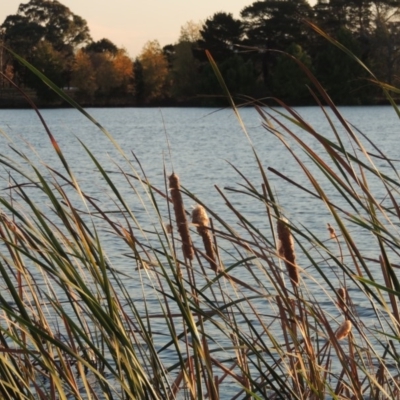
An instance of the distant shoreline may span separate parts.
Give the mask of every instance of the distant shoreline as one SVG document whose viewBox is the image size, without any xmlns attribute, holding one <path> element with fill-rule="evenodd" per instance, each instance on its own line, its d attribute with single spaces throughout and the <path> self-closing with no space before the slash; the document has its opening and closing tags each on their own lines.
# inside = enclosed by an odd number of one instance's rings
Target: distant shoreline
<svg viewBox="0 0 400 400">
<path fill-rule="evenodd" d="M 200 96 L 180 101 L 168 98 L 147 104 L 141 104 L 136 99 L 131 96 L 117 97 L 119 96 L 100 97 L 90 100 L 83 100 L 78 98 L 73 91 L 65 92 L 83 108 L 157 108 L 161 107 L 182 108 L 202 108 L 229 107 L 229 102 L 220 97 L 211 98 L 207 96 Z M 32 109 L 31 105 L 28 102 L 19 92 L 12 88 L 2 88 L 0 91 L 0 109 Z M 62 98 L 48 102 L 38 98 L 33 90 L 25 87 L 24 91 L 39 109 L 53 109 L 74 108 Z M 335 105 L 340 106 L 368 106 L 391 105 L 387 98 L 377 98 L 363 104 L 358 104 L 342 102 L 336 102 Z M 291 107 L 316 106 L 317 104 L 311 100 L 296 103 L 292 102 L 287 102 L 283 99 L 286 104 Z M 277 106 L 276 102 L 272 100 L 268 101 L 263 100 L 262 104 Z M 400 99 L 393 99 L 398 103 Z M 236 106 L 240 106 L 239 101 Z"/>
</svg>

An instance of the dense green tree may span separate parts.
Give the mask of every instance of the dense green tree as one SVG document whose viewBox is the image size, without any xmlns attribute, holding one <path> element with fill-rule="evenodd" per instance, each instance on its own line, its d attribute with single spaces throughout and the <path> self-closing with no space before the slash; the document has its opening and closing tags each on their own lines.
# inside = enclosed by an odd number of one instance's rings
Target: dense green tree
<svg viewBox="0 0 400 400">
<path fill-rule="evenodd" d="M 198 93 L 200 81 L 199 71 L 200 69 L 200 62 L 193 56 L 193 43 L 188 41 L 181 41 L 174 46 L 175 51 L 172 59 L 171 74 L 172 81 L 171 90 L 171 96 L 175 99 L 179 101 L 192 98 Z"/>
<path fill-rule="evenodd" d="M 257 80 L 257 75 L 253 65 L 252 60 L 245 60 L 240 55 L 236 54 L 218 64 L 219 69 L 232 96 L 238 99 L 243 99 L 243 96 L 250 96 L 255 97 L 261 96 L 264 94 L 259 92 L 259 86 Z M 208 63 L 201 72 L 201 88 L 200 95 L 205 95 L 203 103 L 207 105 L 217 105 L 224 101 L 224 94 L 213 69 Z"/>
<path fill-rule="evenodd" d="M 346 18 L 345 9 L 342 5 L 345 3 L 333 3 L 329 1 L 318 1 L 316 5 L 313 8 L 313 21 L 322 29 L 327 33 L 331 35 L 335 35 L 339 28 L 345 27 L 346 23 Z"/>
<path fill-rule="evenodd" d="M 291 55 L 309 69 L 311 69 L 312 63 L 310 56 L 305 52 L 300 45 L 293 43 L 288 48 L 285 53 L 279 56 L 272 75 L 272 95 L 290 103 L 301 104 L 310 101 L 311 96 L 307 86 L 310 82 L 307 76 L 295 60 L 287 55 Z"/>
<path fill-rule="evenodd" d="M 35 22 L 31 21 L 25 16 L 17 14 L 18 15 L 11 15 L 7 17 L 1 26 L 4 36 L 5 43 L 12 49 L 19 54 L 25 57 L 30 56 L 38 43 L 44 38 L 45 32 L 45 28 Z"/>
<path fill-rule="evenodd" d="M 370 94 L 367 89 L 366 73 L 361 66 L 341 50 L 332 44 L 326 43 L 326 45 L 314 59 L 313 64 L 316 76 L 320 81 L 335 102 L 346 104 L 363 104 L 363 102 L 370 101 L 368 97 Z M 345 28 L 341 28 L 336 35 L 337 40 L 357 56 L 361 57 L 362 50 L 359 42 L 349 30 Z"/>
<path fill-rule="evenodd" d="M 399 7 L 391 7 L 387 4 L 386 7 L 382 7 L 376 9 L 375 18 L 375 28 L 371 40 L 371 60 L 372 66 L 377 75 L 380 79 L 384 80 L 390 84 L 398 84 L 400 73 L 400 34 Z"/>
<path fill-rule="evenodd" d="M 267 0 L 263 1 L 257 1 L 243 9 L 241 13 L 245 30 L 245 36 L 244 43 L 255 50 L 251 56 L 256 69 L 262 78 L 265 88 L 272 88 L 272 81 L 271 72 L 274 68 L 276 61 L 276 54 L 268 51 L 267 49 L 284 50 L 293 43 L 299 43 L 302 47 L 307 48 L 303 43 L 307 43 L 309 34 L 308 30 L 303 20 L 311 18 L 312 12 L 312 8 L 306 0 Z"/>
<path fill-rule="evenodd" d="M 361 37 L 367 36 L 370 32 L 372 25 L 372 17 L 371 0 L 352 0 L 347 2 L 347 28 L 351 30 L 357 34 Z"/>
<path fill-rule="evenodd" d="M 133 65 L 133 69 L 135 78 L 134 85 L 134 93 L 137 105 L 143 105 L 145 102 L 145 91 L 144 86 L 145 88 L 143 73 L 143 67 L 138 57 L 134 61 Z"/>
<path fill-rule="evenodd" d="M 257 1 L 241 10 L 241 15 L 245 27 L 246 41 L 249 45 L 264 48 L 271 48 L 285 50 L 292 42 L 302 43 L 307 35 L 306 28 L 302 20 L 311 18 L 312 8 L 306 0 L 268 0 L 264 1 Z"/>
<path fill-rule="evenodd" d="M 112 42 L 108 39 L 105 38 L 101 39 L 101 40 L 89 43 L 87 46 L 85 46 L 84 50 L 89 53 L 104 53 L 117 54 L 119 50 L 117 46 Z"/>
<path fill-rule="evenodd" d="M 330 34 L 333 34 L 341 28 L 345 28 L 353 33 L 358 37 L 367 36 L 373 31 L 376 26 L 376 21 L 388 18 L 392 19 L 397 15 L 398 17 L 400 4 L 398 0 L 331 0 L 329 1 L 320 1 L 314 6 L 315 20 L 320 27 Z"/>
<path fill-rule="evenodd" d="M 198 90 L 199 80 L 199 71 L 201 64 L 194 56 L 196 49 L 197 43 L 201 36 L 200 31 L 203 25 L 199 22 L 189 21 L 181 27 L 179 38 L 177 44 L 164 46 L 163 52 L 168 62 L 169 74 L 168 79 L 170 83 L 170 93 L 171 99 L 178 102 L 187 101 L 193 101 L 192 98 L 196 96 Z"/>
<path fill-rule="evenodd" d="M 236 19 L 230 14 L 222 12 L 216 13 L 210 18 L 206 20 L 200 32 L 201 38 L 197 43 L 199 52 L 198 57 L 202 60 L 207 60 L 204 53 L 208 49 L 216 61 L 221 61 L 233 55 L 235 45 L 241 44 L 243 36 L 243 26 L 241 21 Z"/>
<path fill-rule="evenodd" d="M 32 56 L 38 44 L 44 35 L 44 28 L 35 23 L 29 21 L 26 17 L 19 15 L 10 15 L 5 20 L 1 26 L 2 30 L 4 33 L 4 41 L 7 46 L 15 52 L 30 61 L 32 61 Z M 15 73 L 14 79 L 20 84 L 24 83 L 26 76 L 28 73 L 26 69 L 14 59 L 9 59 L 8 61 Z"/>
<path fill-rule="evenodd" d="M 43 39 L 51 43 L 55 50 L 68 53 L 73 51 L 77 46 L 90 41 L 89 29 L 85 20 L 81 17 L 75 14 L 66 6 L 56 0 L 30 0 L 29 2 L 20 4 L 17 15 L 25 17 L 31 23 L 36 24 L 44 29 Z"/>
<path fill-rule="evenodd" d="M 350 31 L 359 35 L 366 35 L 371 27 L 372 8 L 371 7 L 372 0 L 331 0 L 324 2 L 319 2 L 314 8 L 318 25 L 331 34 L 342 27 L 347 29 Z"/>
<path fill-rule="evenodd" d="M 63 86 L 69 86 L 74 56 L 74 51 L 78 46 L 90 41 L 89 29 L 85 20 L 71 12 L 69 8 L 55 0 L 31 0 L 27 3 L 22 3 L 18 8 L 17 14 L 8 16 L 1 26 L 4 33 L 6 43 L 9 47 L 35 65 L 43 69 L 45 64 L 49 59 L 49 53 L 54 52 L 51 65 L 55 65 L 53 61 L 57 58 L 62 57 L 62 81 L 58 80 L 58 74 L 52 76 L 57 78 L 57 82 Z M 25 68 L 14 62 L 14 69 L 17 79 L 22 82 L 29 84 L 36 81 Z M 43 61 L 38 56 L 44 56 Z"/>
<path fill-rule="evenodd" d="M 44 41 L 39 42 L 32 57 L 31 61 L 34 66 L 55 84 L 60 87 L 62 87 L 65 81 L 64 74 L 64 59 L 61 53 L 53 48 L 52 44 L 44 40 Z M 38 78 L 37 76 L 31 73 L 26 76 L 26 84 L 30 87 L 36 90 L 37 95 L 41 100 L 51 101 L 57 99 L 58 95 Z"/>
<path fill-rule="evenodd" d="M 374 20 L 385 21 L 391 21 L 400 17 L 400 2 L 397 0 L 371 0 L 372 6 L 372 13 Z"/>
<path fill-rule="evenodd" d="M 173 61 L 175 56 L 176 49 L 176 45 L 174 44 L 167 44 L 169 45 L 165 45 L 162 49 L 163 54 L 167 61 L 169 70 L 173 69 L 172 68 Z"/>
<path fill-rule="evenodd" d="M 355 50 L 358 57 L 367 65 L 375 71 L 379 78 L 390 83 L 395 82 L 400 66 L 400 42 L 399 27 L 400 3 L 396 0 L 332 0 L 328 2 L 320 2 L 314 7 L 315 13 L 315 22 L 324 30 L 339 41 L 343 40 Z M 334 55 L 326 52 L 327 40 L 313 34 L 314 39 L 310 53 L 316 61 L 318 73 L 326 78 L 324 69 L 333 69 L 337 63 L 334 59 L 328 59 Z M 349 72 L 353 67 L 345 66 L 344 71 Z M 372 95 L 373 91 L 363 91 Z M 340 99 L 339 94 L 335 98 Z M 345 36 L 343 32 L 348 32 Z M 321 64 L 326 66 L 321 68 Z"/>
</svg>

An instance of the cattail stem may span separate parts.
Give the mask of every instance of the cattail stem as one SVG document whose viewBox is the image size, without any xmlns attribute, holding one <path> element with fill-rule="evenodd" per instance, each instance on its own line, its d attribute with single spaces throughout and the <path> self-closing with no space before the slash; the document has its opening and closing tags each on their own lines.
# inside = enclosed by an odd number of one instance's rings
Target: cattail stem
<svg viewBox="0 0 400 400">
<path fill-rule="evenodd" d="M 278 220 L 277 225 L 277 230 L 279 241 L 279 245 L 278 249 L 279 255 L 283 258 L 290 278 L 294 286 L 298 286 L 299 282 L 299 269 L 296 263 L 296 257 L 294 247 L 294 241 L 290 229 L 287 225 L 284 220 Z"/>
<path fill-rule="evenodd" d="M 209 219 L 205 210 L 203 206 L 199 205 L 194 208 L 192 215 L 192 223 L 197 225 L 197 230 L 202 238 L 207 257 L 210 264 L 211 269 L 215 271 L 219 270 L 216 262 L 216 258 L 211 236 L 209 228 Z"/>
<path fill-rule="evenodd" d="M 174 173 L 169 177 L 169 186 L 176 220 L 178 231 L 180 235 L 182 242 L 182 250 L 185 257 L 190 260 L 193 260 L 194 256 L 194 253 L 190 236 L 190 234 L 185 211 L 181 194 L 180 189 L 179 177 Z"/>
</svg>

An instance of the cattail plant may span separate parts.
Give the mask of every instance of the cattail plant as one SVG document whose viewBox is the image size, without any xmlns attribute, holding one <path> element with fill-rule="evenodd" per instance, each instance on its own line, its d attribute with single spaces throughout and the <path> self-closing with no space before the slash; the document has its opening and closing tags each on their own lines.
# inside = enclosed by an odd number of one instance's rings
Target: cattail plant
<svg viewBox="0 0 400 400">
<path fill-rule="evenodd" d="M 331 239 L 337 239 L 337 236 L 334 228 L 328 223 L 327 224 L 327 228 Z"/>
<path fill-rule="evenodd" d="M 344 312 L 346 311 L 347 305 L 347 290 L 344 288 L 339 288 L 337 291 L 337 303 L 340 309 Z"/>
<path fill-rule="evenodd" d="M 279 240 L 279 244 L 278 249 L 279 254 L 284 260 L 288 273 L 293 285 L 297 286 L 299 283 L 299 273 L 298 266 L 296 263 L 296 257 L 294 247 L 294 241 L 290 229 L 287 224 L 285 220 L 280 219 L 277 223 L 277 231 Z"/>
<path fill-rule="evenodd" d="M 7 142 L 17 136 L 18 142 L 2 147 L 0 154 L 2 189 L 0 196 L 0 399 L 110 398 L 117 397 L 145 399 L 206 398 L 325 399 L 400 399 L 400 367 L 398 361 L 399 286 L 395 259 L 400 250 L 399 197 L 400 186 L 398 166 L 368 139 L 368 147 L 362 146 L 361 131 L 353 129 L 310 73 L 311 88 L 332 131 L 320 133 L 297 112 L 278 100 L 280 111 L 256 104 L 257 120 L 261 115 L 263 125 L 290 153 L 282 153 L 285 163 L 292 159 L 306 175 L 292 179 L 270 166 L 268 170 L 284 180 L 284 185 L 272 185 L 255 146 L 251 145 L 257 166 L 248 177 L 234 166 L 244 181 L 238 188 L 217 189 L 228 208 L 213 213 L 221 242 L 216 247 L 214 230 L 206 214 L 207 206 L 196 206 L 191 218 L 204 242 L 204 255 L 214 272 L 227 269 L 211 280 L 204 268 L 191 268 L 195 253 L 177 174 L 167 177 L 185 263 L 170 255 L 175 253 L 174 241 L 162 234 L 173 234 L 170 225 L 154 226 L 154 220 L 160 223 L 159 195 L 163 206 L 167 195 L 147 180 L 108 132 L 95 122 L 117 148 L 123 162 L 118 173 L 113 173 L 120 160 L 110 166 L 80 142 L 96 167 L 78 169 L 79 173 L 94 172 L 110 200 L 102 201 L 94 196 L 100 188 L 82 185 L 87 175 L 77 175 L 41 117 L 61 167 L 35 162 L 25 150 L 18 149 L 19 136 L 0 132 Z M 305 222 L 295 234 L 301 239 L 296 254 L 290 223 L 278 217 L 276 256 L 285 263 L 293 291 L 289 293 L 271 258 L 272 219 L 281 209 L 277 196 L 284 198 L 293 186 L 301 190 L 298 203 L 312 199 L 321 214 L 333 216 L 337 227 L 315 224 L 311 229 Z M 148 212 L 136 219 L 135 208 L 130 207 L 132 191 Z M 251 222 L 255 214 L 260 221 L 269 220 L 268 228 L 261 230 Z M 307 274 L 299 291 L 300 269 L 297 258 L 302 259 L 302 274 Z M 378 164 L 367 150 L 372 146 L 379 159 Z M 354 290 L 361 308 L 349 296 Z M 67 96 L 47 80 L 54 92 Z M 137 191 L 132 179 L 138 180 L 142 189 Z M 143 272 L 133 273 L 132 262 Z M 234 193 L 234 203 L 225 192 Z M 321 237 L 322 228 L 329 241 Z M 331 322 L 339 312 L 340 320 Z M 362 311 L 369 306 L 368 316 Z"/>
<path fill-rule="evenodd" d="M 168 223 L 164 225 L 165 229 L 168 234 L 171 234 L 173 231 L 173 226 L 170 224 Z"/>
<path fill-rule="evenodd" d="M 184 255 L 186 259 L 192 260 L 194 256 L 194 253 L 190 236 L 190 234 L 185 211 L 181 194 L 180 189 L 180 185 L 179 178 L 174 172 L 169 178 L 169 185 L 175 216 L 178 229 L 182 242 L 182 250 Z"/>
<path fill-rule="evenodd" d="M 343 254 L 339 239 L 334 228 L 328 223 L 327 224 L 327 231 L 328 229 L 330 239 L 335 240 L 337 243 L 340 253 L 340 258 L 342 264 L 343 262 Z"/>
<path fill-rule="evenodd" d="M 203 206 L 197 205 L 192 212 L 192 223 L 196 224 L 198 232 L 202 238 L 208 260 L 210 264 L 211 269 L 215 271 L 219 270 L 217 265 L 215 253 L 209 228 L 209 219 L 205 210 Z"/>
<path fill-rule="evenodd" d="M 347 337 L 351 331 L 352 327 L 352 325 L 351 321 L 347 320 L 345 320 L 342 324 L 337 330 L 335 334 L 335 336 L 337 340 L 341 340 Z"/>
</svg>

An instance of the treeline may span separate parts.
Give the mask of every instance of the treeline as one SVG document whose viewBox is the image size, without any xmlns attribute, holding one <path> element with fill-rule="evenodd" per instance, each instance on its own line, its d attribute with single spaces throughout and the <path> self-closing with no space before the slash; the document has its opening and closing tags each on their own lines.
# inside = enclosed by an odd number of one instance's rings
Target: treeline
<svg viewBox="0 0 400 400">
<path fill-rule="evenodd" d="M 8 16 L 1 26 L 2 40 L 6 46 L 24 57 L 60 87 L 67 88 L 83 105 L 218 105 L 222 100 L 220 87 L 204 51 L 208 49 L 217 63 L 231 93 L 235 96 L 258 98 L 278 97 L 292 104 L 306 104 L 314 102 L 308 88 L 309 81 L 301 69 L 287 54 L 294 56 L 309 68 L 325 87 L 333 100 L 341 104 L 373 104 L 381 102 L 381 94 L 360 65 L 311 29 L 304 21 L 311 21 L 348 48 L 376 73 L 378 79 L 395 86 L 400 82 L 400 5 L 398 0 L 373 1 L 369 0 L 321 0 L 313 7 L 305 0 L 275 0 L 257 1 L 244 8 L 237 20 L 228 12 L 218 12 L 202 23 L 189 22 L 182 27 L 178 42 L 162 47 L 157 40 L 146 43 L 138 57 L 132 60 L 124 49 L 119 48 L 108 39 L 93 42 L 86 21 L 57 1 L 32 0 L 20 5 L 16 14 Z M 7 52 L 3 51 L 0 66 L 3 73 L 0 83 L 3 88 L 9 86 L 8 80 L 35 90 L 39 99 L 48 104 L 57 98 L 52 91 Z"/>
</svg>

